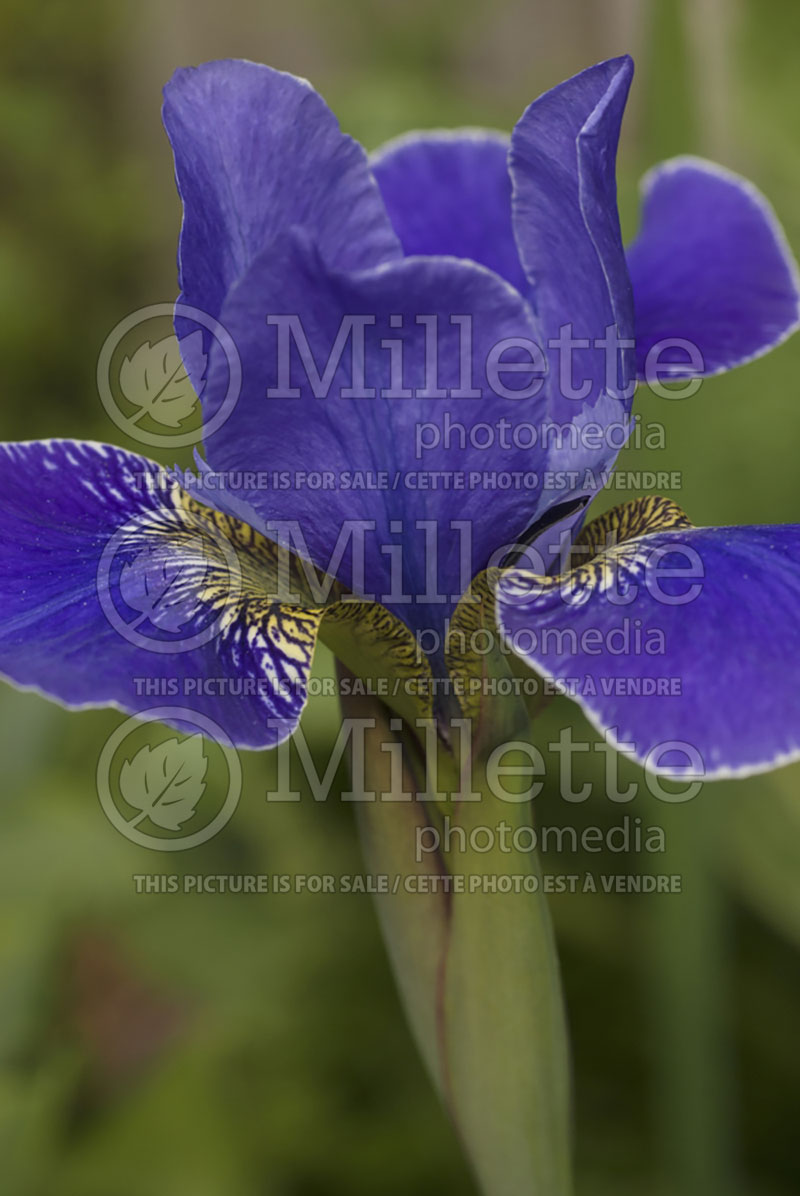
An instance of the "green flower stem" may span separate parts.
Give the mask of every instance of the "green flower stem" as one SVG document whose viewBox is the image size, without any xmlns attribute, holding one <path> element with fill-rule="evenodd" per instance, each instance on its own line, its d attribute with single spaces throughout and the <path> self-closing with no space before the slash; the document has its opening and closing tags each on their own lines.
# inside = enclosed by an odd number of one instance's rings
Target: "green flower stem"
<svg viewBox="0 0 800 1196">
<path fill-rule="evenodd" d="M 666 869 L 682 876 L 682 892 L 654 902 L 650 942 L 652 990 L 650 1006 L 655 1050 L 656 1112 L 663 1172 L 669 1192 L 682 1196 L 728 1196 L 738 1189 L 735 1180 L 735 1116 L 726 993 L 730 991 L 726 902 L 713 849 L 720 810 L 712 786 L 690 804 L 667 807 L 663 819 L 668 845 Z"/>
<path fill-rule="evenodd" d="M 497 702 L 483 714 L 470 770 L 443 746 L 438 754 L 438 782 L 446 800 L 386 800 L 387 793 L 399 797 L 397 771 L 392 777 L 387 746 L 405 734 L 394 729 L 386 708 L 372 698 L 344 699 L 345 716 L 376 720 L 367 737 L 364 784 L 379 800 L 358 802 L 361 831 L 369 871 L 400 878 L 398 890 L 378 896 L 378 911 L 393 968 L 417 1043 L 454 1123 L 484 1196 L 568 1196 L 571 1191 L 568 1049 L 556 951 L 535 852 L 508 850 L 509 837 L 530 819 L 530 801 L 520 799 L 532 782 L 530 776 L 495 775 L 490 760 L 493 749 L 511 741 L 531 742 L 522 704 Z M 416 794 L 425 790 L 425 764 L 418 747 L 408 744 L 402 789 Z M 505 769 L 531 764 L 522 746 L 494 760 Z M 418 834 L 426 826 L 428 846 L 440 834 L 439 849 L 419 853 Z"/>
</svg>

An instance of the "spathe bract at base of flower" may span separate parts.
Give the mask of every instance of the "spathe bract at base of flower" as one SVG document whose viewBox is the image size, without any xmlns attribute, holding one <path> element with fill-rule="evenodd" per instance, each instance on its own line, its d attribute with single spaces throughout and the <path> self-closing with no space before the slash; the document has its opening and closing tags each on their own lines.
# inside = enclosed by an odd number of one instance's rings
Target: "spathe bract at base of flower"
<svg viewBox="0 0 800 1196">
<path fill-rule="evenodd" d="M 505 778 L 504 791 L 524 790 L 531 761 L 523 750 L 531 731 L 521 701 L 484 701 L 475 753 L 464 770 L 444 749 L 437 773 L 442 795 L 438 802 L 404 801 L 400 789 L 424 792 L 426 761 L 408 759 L 403 777 L 398 778 L 386 749 L 399 741 L 383 703 L 373 698 L 342 698 L 344 715 L 370 724 L 363 773 L 354 768 L 353 784 L 383 794 L 384 801 L 358 801 L 356 806 L 365 858 L 372 874 L 402 877 L 404 883 L 377 897 L 376 904 L 390 959 L 419 1049 L 484 1192 L 502 1196 L 531 1192 L 564 1196 L 571 1191 L 569 1058 L 559 968 L 537 854 L 504 851 L 496 844 L 496 827 L 530 828 L 530 802 L 498 799 L 497 784 L 486 783 L 487 744 L 503 742 L 503 765 L 517 780 Z M 439 833 L 435 850 L 419 854 L 420 835 L 437 829 L 445 811 L 462 833 L 450 847 Z M 491 666 L 503 672 L 503 662 L 493 657 Z"/>
</svg>

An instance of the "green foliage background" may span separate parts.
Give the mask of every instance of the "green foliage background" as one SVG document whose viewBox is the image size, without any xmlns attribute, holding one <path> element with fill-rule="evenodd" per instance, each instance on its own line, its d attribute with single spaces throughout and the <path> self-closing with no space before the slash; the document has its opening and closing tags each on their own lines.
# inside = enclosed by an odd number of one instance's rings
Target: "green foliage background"
<svg viewBox="0 0 800 1196">
<path fill-rule="evenodd" d="M 367 897 L 136 895 L 132 877 L 145 872 L 353 873 L 361 867 L 350 807 L 337 800 L 268 806 L 264 798 L 276 765 L 270 755 L 244 755 L 245 794 L 233 822 L 213 842 L 185 856 L 161 857 L 128 844 L 105 822 L 93 778 L 100 747 L 122 717 L 107 711 L 73 714 L 4 686 L 0 692 L 0 1188 L 5 1196 L 349 1196 L 473 1192 L 453 1135 L 431 1092 L 405 1027 Z M 796 249 L 800 249 L 799 8 L 793 0 L 527 3 L 522 0 L 366 0 L 200 3 L 1 0 L 0 9 L 0 432 L 5 440 L 70 435 L 118 441 L 98 402 L 93 373 L 103 337 L 127 311 L 174 296 L 178 209 L 168 148 L 158 126 L 159 87 L 175 66 L 231 53 L 311 76 L 351 131 L 371 147 L 409 127 L 472 124 L 509 128 L 531 98 L 560 79 L 606 55 L 633 48 L 640 66 L 622 148 L 620 190 L 626 230 L 636 230 L 636 177 L 655 160 L 679 152 L 707 152 L 753 178 L 771 198 Z M 800 998 L 800 769 L 717 786 L 686 806 L 668 807 L 648 795 L 616 808 L 602 798 L 602 758 L 591 753 L 577 770 L 597 788 L 586 805 L 565 806 L 552 775 L 535 811 L 540 822 L 614 825 L 626 815 L 666 828 L 667 857 L 547 858 L 547 869 L 682 872 L 683 897 L 564 896 L 553 900 L 574 1046 L 579 1193 L 788 1194 L 800 1189 L 796 1132 L 800 1085 L 797 1015 Z M 678 499 L 697 523 L 800 521 L 798 372 L 800 337 L 767 358 L 709 383 L 689 402 L 639 395 L 641 416 L 666 425 L 666 449 L 626 455 L 621 467 L 682 470 Z M 318 699 L 307 712 L 304 730 L 319 760 L 336 737 L 334 704 Z M 542 720 L 543 743 L 566 724 L 589 734 L 574 706 L 557 701 Z"/>
</svg>

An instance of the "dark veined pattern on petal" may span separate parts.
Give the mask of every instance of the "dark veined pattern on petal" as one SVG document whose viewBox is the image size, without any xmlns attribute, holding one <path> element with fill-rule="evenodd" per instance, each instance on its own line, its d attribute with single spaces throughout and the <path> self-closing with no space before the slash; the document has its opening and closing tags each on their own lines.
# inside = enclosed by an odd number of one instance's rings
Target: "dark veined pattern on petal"
<svg viewBox="0 0 800 1196">
<path fill-rule="evenodd" d="M 493 568 L 479 574 L 459 604 L 451 622 L 446 654 L 450 672 L 457 680 L 462 709 L 467 717 L 477 717 L 480 703 L 482 663 L 479 657 L 465 649 L 477 633 L 485 630 L 493 634 L 496 627 L 496 604 L 499 586 L 504 594 L 511 594 L 518 579 L 521 592 L 527 596 L 534 585 L 539 593 L 567 591 L 575 594 L 606 586 L 613 570 L 627 562 L 630 567 L 635 567 L 638 538 L 647 533 L 692 527 L 682 509 L 671 500 L 658 496 L 648 496 L 613 508 L 585 526 L 573 544 L 570 565 L 566 572 L 552 575 L 537 575 L 528 570 Z"/>
<path fill-rule="evenodd" d="M 695 779 L 747 775 L 800 757 L 800 673 L 791 665 L 800 652 L 800 525 L 707 528 L 693 527 L 678 506 L 665 499 L 645 498 L 619 507 L 589 527 L 576 545 L 575 566 L 563 576 L 543 578 L 522 570 L 509 570 L 494 580 L 495 608 L 499 629 L 511 650 L 578 702 L 594 726 L 621 751 L 639 760 L 652 772 Z"/>
<path fill-rule="evenodd" d="M 350 603 L 340 586 L 236 518 L 204 506 L 152 461 L 110 446 L 68 441 L 4 445 L 0 490 L 0 525 L 3 543 L 0 588 L 0 671 L 17 685 L 34 688 L 72 707 L 112 705 L 135 714 L 153 706 L 152 690 L 138 681 L 179 682 L 162 704 L 193 709 L 216 722 L 238 747 L 270 747 L 293 732 L 304 705 L 316 641 L 323 622 L 336 629 L 337 651 L 357 668 L 371 652 L 383 672 L 399 677 L 397 704 L 413 701 L 414 714 L 424 714 L 426 661 L 419 659 L 412 634 L 375 603 Z M 252 686 L 201 688 L 187 703 L 180 686 L 197 679 L 252 681 Z M 130 623 L 120 609 L 142 613 Z M 359 635 L 347 633 L 358 618 Z"/>
</svg>

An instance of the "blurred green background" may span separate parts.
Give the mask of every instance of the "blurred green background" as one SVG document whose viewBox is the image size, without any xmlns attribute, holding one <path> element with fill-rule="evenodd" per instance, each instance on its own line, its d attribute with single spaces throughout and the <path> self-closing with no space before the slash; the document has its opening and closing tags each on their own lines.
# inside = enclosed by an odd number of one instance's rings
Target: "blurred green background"
<svg viewBox="0 0 800 1196">
<path fill-rule="evenodd" d="M 136 895 L 136 873 L 356 872 L 361 867 L 351 808 L 339 802 L 266 805 L 275 763 L 269 755 L 244 754 L 245 793 L 232 823 L 209 845 L 167 857 L 131 845 L 107 823 L 98 805 L 94 776 L 100 747 L 122 718 L 112 711 L 74 714 L 4 686 L 0 692 L 0 1192 L 12 1196 L 351 1196 L 474 1192 L 452 1133 L 429 1087 L 403 1021 L 368 897 Z M 0 433 L 3 439 L 73 436 L 120 441 L 97 399 L 94 374 L 99 347 L 116 321 L 139 306 L 173 298 L 179 213 L 170 155 L 159 121 L 159 88 L 176 66 L 231 54 L 257 59 L 311 78 L 353 133 L 369 147 L 411 127 L 471 124 L 508 128 L 537 93 L 605 55 L 631 51 L 639 67 L 620 152 L 620 198 L 627 234 L 636 230 L 636 178 L 657 159 L 681 152 L 705 153 L 752 177 L 772 200 L 796 249 L 800 248 L 800 9 L 795 0 L 444 0 L 263 0 L 117 0 L 112 5 L 84 0 L 3 0 L 0 4 Z M 707 788 L 695 802 L 672 808 L 647 795 L 625 808 L 601 799 L 566 807 L 551 784 L 536 803 L 539 822 L 613 825 L 626 815 L 666 829 L 668 855 L 593 858 L 597 870 L 681 872 L 683 896 L 565 896 L 553 900 L 573 1040 L 579 1194 L 782 1195 L 800 1191 L 797 1125 L 800 1108 L 800 767 Z M 766 359 L 708 383 L 685 403 L 639 394 L 639 412 L 667 427 L 665 449 L 627 454 L 621 465 L 683 471 L 677 498 L 698 524 L 800 520 L 798 338 Z M 320 761 L 336 735 L 336 708 L 320 698 L 306 711 L 305 733 Z M 559 700 L 542 719 L 542 742 L 567 723 L 589 735 L 577 708 Z M 602 757 L 592 754 L 576 770 L 602 792 Z M 567 854 L 547 858 L 547 870 L 583 871 L 586 861 Z"/>
</svg>

